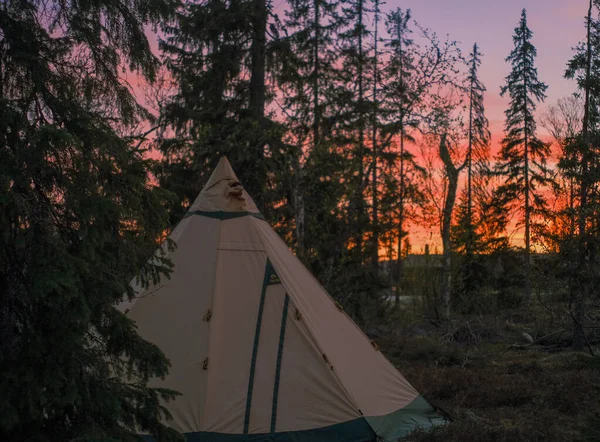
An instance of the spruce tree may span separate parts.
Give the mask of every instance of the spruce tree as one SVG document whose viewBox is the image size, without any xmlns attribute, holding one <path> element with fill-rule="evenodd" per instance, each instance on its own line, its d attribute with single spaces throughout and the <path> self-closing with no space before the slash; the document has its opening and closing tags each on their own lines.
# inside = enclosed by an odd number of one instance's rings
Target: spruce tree
<svg viewBox="0 0 600 442">
<path fill-rule="evenodd" d="M 392 49 L 388 70 L 390 74 L 388 88 L 395 92 L 394 99 L 396 105 L 393 110 L 397 124 L 397 133 L 399 140 L 399 179 L 397 257 L 397 270 L 396 305 L 399 306 L 399 297 L 401 293 L 403 272 L 402 271 L 402 242 L 405 235 L 405 229 L 407 187 L 406 172 L 408 163 L 414 160 L 414 156 L 406 150 L 405 145 L 407 137 L 407 129 L 416 125 L 411 118 L 411 112 L 421 98 L 417 93 L 415 85 L 409 82 L 409 78 L 416 69 L 413 64 L 417 56 L 414 42 L 410 37 L 411 31 L 408 25 L 411 18 L 411 9 L 404 11 L 397 9 L 388 15 L 387 25 L 389 33 L 392 37 L 389 44 Z M 390 133 L 395 136 L 396 129 Z"/>
<path fill-rule="evenodd" d="M 379 44 L 379 32 L 380 4 L 379 0 L 374 0 L 374 6 L 373 54 L 372 106 L 372 135 L 371 139 L 372 163 L 372 176 L 371 181 L 372 203 L 372 231 L 371 258 L 374 269 L 378 272 L 379 264 L 379 202 L 378 197 L 379 189 L 378 174 L 379 146 L 379 105 L 378 88 L 380 81 L 380 70 L 379 66 L 380 62 Z"/>
<path fill-rule="evenodd" d="M 463 251 L 465 256 L 459 267 L 459 275 L 458 280 L 462 287 L 461 293 L 465 295 L 464 306 L 471 309 L 474 291 L 481 279 L 481 267 L 478 263 L 477 254 L 485 251 L 486 247 L 482 231 L 485 209 L 484 202 L 489 184 L 489 145 L 490 137 L 483 99 L 485 87 L 478 78 L 478 69 L 481 64 L 481 55 L 478 45 L 474 44 L 473 49 L 467 61 L 468 71 L 465 88 L 468 110 L 468 119 L 466 165 L 467 178 L 466 183 L 457 212 L 457 223 L 452 229 L 453 242 L 456 251 Z"/>
<path fill-rule="evenodd" d="M 136 432 L 153 433 L 163 440 L 174 440 L 176 435 L 160 423 L 164 413 L 159 400 L 171 397 L 170 392 L 148 387 L 149 379 L 166 375 L 169 363 L 158 348 L 137 336 L 134 323 L 113 306 L 127 295 L 134 295 L 128 282 L 139 273 L 142 284 L 156 280 L 169 271 L 169 261 L 161 254 L 148 263 L 167 224 L 166 193 L 148 182 L 151 161 L 124 136 L 147 114 L 135 100 L 120 74 L 127 67 L 152 80 L 158 65 L 145 34 L 145 25 L 168 19 L 175 6 L 170 2 L 46 2 L 5 0 L 0 7 L 0 285 L 0 439 L 6 441 L 137 440 Z"/>
<path fill-rule="evenodd" d="M 279 105 L 288 136 L 286 141 L 290 144 L 280 180 L 288 190 L 290 204 L 281 207 L 292 207 L 292 213 L 282 215 L 280 219 L 292 218 L 292 226 L 289 230 L 294 232 L 296 253 L 308 262 L 336 250 L 335 241 L 340 241 L 330 236 L 339 220 L 332 216 L 340 199 L 341 183 L 328 179 L 337 174 L 344 164 L 339 155 L 332 147 L 332 125 L 335 121 L 332 104 L 332 92 L 334 86 L 335 63 L 338 58 L 334 44 L 334 39 L 341 23 L 336 2 L 321 0 L 289 1 L 283 24 L 286 36 L 279 39 L 274 66 L 279 93 L 275 99 Z"/>
<path fill-rule="evenodd" d="M 468 96 L 469 116 L 467 162 L 467 208 L 466 221 L 467 235 L 465 248 L 467 255 L 472 254 L 475 248 L 475 224 L 473 211 L 474 201 L 474 187 L 483 185 L 488 172 L 488 161 L 490 136 L 489 123 L 485 115 L 484 98 L 485 87 L 478 78 L 478 69 L 481 64 L 481 53 L 477 44 L 475 43 L 468 59 L 469 73 L 467 80 L 468 84 Z"/>
<path fill-rule="evenodd" d="M 269 92 L 266 87 L 267 60 L 271 42 L 267 41 L 266 30 L 271 7 L 262 0 L 207 0 L 185 4 L 180 7 L 174 20 L 162 26 L 165 36 L 160 42 L 160 47 L 176 87 L 176 92 L 162 110 L 160 119 L 161 133 L 157 145 L 163 155 L 162 167 L 158 171 L 160 185 L 178 194 L 181 207 L 173 213 L 173 219 L 179 219 L 206 179 L 202 172 L 212 169 L 206 165 L 215 165 L 221 155 L 227 155 L 238 171 L 239 176 L 263 212 L 268 209 L 265 198 L 265 186 L 268 168 L 264 158 L 265 145 L 277 142 L 276 129 L 265 115 Z"/>
<path fill-rule="evenodd" d="M 560 248 L 565 257 L 565 261 L 571 264 L 564 277 L 568 280 L 571 296 L 571 315 L 574 331 L 573 350 L 582 350 L 587 343 L 585 332 L 586 304 L 595 293 L 594 289 L 600 281 L 598 257 L 596 251 L 599 245 L 600 232 L 598 220 L 600 205 L 596 189 L 600 180 L 600 173 L 597 160 L 600 143 L 599 125 L 600 121 L 600 21 L 597 16 L 600 5 L 596 0 L 590 0 L 586 20 L 586 40 L 576 48 L 575 56 L 569 61 L 565 77 L 576 80 L 584 101 L 583 117 L 581 134 L 566 145 L 564 155 L 560 163 L 561 169 L 574 180 L 579 199 L 578 204 L 575 208 L 577 223 L 577 234 L 573 241 L 565 241 Z"/>
<path fill-rule="evenodd" d="M 531 296 L 531 230 L 536 217 L 545 210 L 545 200 L 540 188 L 549 183 L 549 172 L 546 165 L 546 160 L 550 153 L 549 145 L 536 137 L 536 123 L 534 115 L 538 102 L 544 101 L 547 85 L 539 80 L 535 63 L 537 52 L 531 41 L 533 35 L 527 24 L 526 10 L 523 9 L 520 21 L 513 36 L 514 48 L 506 60 L 512 67 L 511 73 L 506 78 L 506 85 L 501 88 L 501 96 L 510 96 L 510 105 L 506 111 L 505 134 L 500 152 L 497 157 L 495 173 L 502 178 L 503 182 L 498 188 L 496 194 L 496 206 L 507 210 L 516 215 L 525 231 L 525 269 L 526 273 L 525 290 L 527 299 Z"/>
<path fill-rule="evenodd" d="M 354 257 L 357 261 L 363 262 L 363 240 L 369 221 L 366 210 L 365 193 L 368 182 L 368 174 L 366 174 L 366 161 L 367 122 L 370 108 L 367 93 L 371 79 L 369 74 L 370 56 L 366 43 L 371 33 L 367 26 L 367 16 L 370 11 L 370 0 L 350 0 L 345 3 L 343 8 L 345 24 L 345 29 L 337 35 L 341 49 L 340 54 L 342 61 L 342 65 L 339 71 L 339 80 L 340 84 L 338 105 L 340 110 L 340 115 L 343 120 L 341 130 L 339 134 L 341 144 L 345 144 L 352 165 L 349 178 L 352 183 L 348 198 L 349 216 L 351 221 L 353 234 L 352 249 Z"/>
</svg>

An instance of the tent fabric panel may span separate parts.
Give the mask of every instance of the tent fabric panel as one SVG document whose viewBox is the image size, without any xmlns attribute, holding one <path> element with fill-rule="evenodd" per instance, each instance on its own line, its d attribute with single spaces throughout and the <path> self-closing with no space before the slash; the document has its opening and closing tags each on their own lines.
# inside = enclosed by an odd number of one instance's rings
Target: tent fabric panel
<svg viewBox="0 0 600 442">
<path fill-rule="evenodd" d="M 423 397 L 419 395 L 413 401 L 402 408 L 388 415 L 380 416 L 365 417 L 366 420 L 373 429 L 378 435 L 386 440 L 396 440 L 409 434 L 417 428 L 427 429 L 433 426 L 442 425 L 447 423 Z"/>
<path fill-rule="evenodd" d="M 208 386 L 206 391 L 204 412 L 201 418 L 201 431 L 225 433 L 242 433 L 244 421 L 251 360 L 266 259 L 265 252 L 249 251 L 236 251 L 220 250 L 217 267 L 215 292 L 213 306 L 209 341 Z M 222 221 L 224 230 L 226 224 L 233 221 Z M 225 229 L 220 237 L 225 239 Z"/>
<path fill-rule="evenodd" d="M 317 427 L 326 427 L 360 418 L 360 414 L 337 379 L 311 335 L 304 322 L 304 312 L 298 310 L 291 295 L 289 301 L 280 371 L 275 432 L 283 432 L 307 430 Z"/>
<path fill-rule="evenodd" d="M 349 392 L 353 401 L 365 415 L 385 415 L 405 406 L 416 398 L 418 393 L 383 355 L 373 346 L 369 340 L 347 315 L 339 310 L 333 300 L 310 273 L 294 255 L 271 227 L 264 221 L 254 219 L 253 221 L 262 238 L 267 253 L 291 298 L 304 315 L 306 325 L 310 334 L 316 341 L 317 346 L 326 354 L 342 384 Z"/>
<path fill-rule="evenodd" d="M 202 316 L 210 307 L 212 302 L 217 256 L 217 244 L 219 236 L 220 222 L 213 219 L 197 217 L 179 226 L 177 248 L 169 254 L 175 269 L 168 278 L 164 276 L 159 283 L 141 292 L 135 303 L 131 305 L 127 314 L 137 325 L 140 336 L 160 347 L 172 364 L 166 380 L 153 379 L 149 385 L 177 390 L 182 394 L 169 403 L 168 407 L 173 419 L 171 426 L 177 430 L 187 432 L 200 430 L 199 418 L 203 413 L 203 398 L 206 392 L 206 376 L 202 370 L 202 363 L 208 352 L 209 323 L 202 320 Z M 181 336 L 192 336 L 195 338 L 182 340 Z M 196 252 L 203 249 L 201 255 Z"/>
<path fill-rule="evenodd" d="M 219 244 L 219 248 L 224 249 L 245 249 L 250 248 L 254 250 L 264 250 L 264 246 L 261 238 L 256 230 L 252 217 L 248 216 L 242 217 L 234 217 L 222 221 L 221 226 L 221 230 Z M 261 269 L 260 276 L 262 278 L 265 269 Z"/>
<path fill-rule="evenodd" d="M 125 299 L 116 306 L 117 309 L 122 312 L 127 313 L 131 310 L 133 306 L 144 294 L 149 292 L 155 288 L 155 284 L 145 289 L 144 288 L 136 276 L 130 281 L 130 285 L 135 293 L 135 297 L 131 300 Z M 187 229 L 188 225 L 192 222 L 190 219 L 185 218 L 178 223 L 169 236 L 169 240 L 172 241 L 176 244 Z M 156 256 L 166 257 L 172 259 L 173 250 L 169 250 L 169 241 L 163 241 L 160 245 L 155 255 Z M 213 222 L 214 226 L 218 225 Z M 155 258 L 151 258 L 152 261 Z"/>
<path fill-rule="evenodd" d="M 242 434 L 229 434 L 205 432 L 185 433 L 186 442 L 377 442 L 377 436 L 364 418 L 358 418 L 353 420 L 325 427 L 306 429 L 308 430 L 273 433 L 253 434 L 244 435 Z M 145 442 L 158 442 L 152 436 L 142 436 Z"/>
<path fill-rule="evenodd" d="M 222 221 L 219 245 L 219 250 L 244 251 L 264 251 L 264 246 L 260 237 L 257 232 L 251 217 L 246 215 L 243 217 L 234 217 Z M 264 270 L 263 268 L 260 273 L 262 278 Z"/>
<path fill-rule="evenodd" d="M 257 350 L 255 363 L 251 401 L 247 410 L 248 420 L 248 433 L 265 433 L 270 432 L 274 386 L 274 380 L 276 376 L 278 349 L 280 335 L 281 321 L 285 295 L 285 290 L 281 284 L 275 285 L 265 285 L 264 307 L 259 338 L 257 342 Z M 269 272 L 266 279 L 268 283 Z"/>
</svg>

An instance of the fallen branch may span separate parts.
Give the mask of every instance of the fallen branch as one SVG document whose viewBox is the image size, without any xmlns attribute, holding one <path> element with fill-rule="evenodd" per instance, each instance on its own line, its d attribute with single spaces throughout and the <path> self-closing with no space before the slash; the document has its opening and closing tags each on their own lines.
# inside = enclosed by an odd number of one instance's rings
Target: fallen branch
<svg viewBox="0 0 600 442">
<path fill-rule="evenodd" d="M 551 336 L 559 334 L 569 330 L 570 329 L 562 329 L 548 334 L 542 337 L 537 339 L 530 343 L 524 345 L 514 344 L 509 347 L 509 349 L 512 348 L 521 348 L 519 349 L 527 348 L 536 344 Z"/>
</svg>

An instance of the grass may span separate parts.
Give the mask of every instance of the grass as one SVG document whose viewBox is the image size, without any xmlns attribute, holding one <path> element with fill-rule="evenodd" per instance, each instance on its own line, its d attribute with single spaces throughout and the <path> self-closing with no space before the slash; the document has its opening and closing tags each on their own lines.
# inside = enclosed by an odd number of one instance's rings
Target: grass
<svg viewBox="0 0 600 442">
<path fill-rule="evenodd" d="M 476 322 L 445 328 L 403 323 L 403 329 L 378 338 L 381 348 L 419 392 L 433 404 L 446 411 L 454 419 L 450 425 L 430 432 L 417 432 L 406 440 L 415 442 L 460 442 L 579 441 L 600 441 L 600 357 L 556 349 L 565 337 L 558 336 L 545 348 L 535 345 L 520 350 L 511 346 L 515 343 L 525 344 L 522 331 L 532 332 L 534 325 L 525 323 L 525 315 L 521 315 L 521 323 L 493 318 L 481 318 Z"/>
</svg>

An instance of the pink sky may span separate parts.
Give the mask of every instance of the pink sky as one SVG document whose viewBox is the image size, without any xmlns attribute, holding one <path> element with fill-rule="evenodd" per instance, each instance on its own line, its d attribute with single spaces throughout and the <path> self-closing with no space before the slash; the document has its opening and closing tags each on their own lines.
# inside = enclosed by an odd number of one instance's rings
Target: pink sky
<svg viewBox="0 0 600 442">
<path fill-rule="evenodd" d="M 411 9 L 414 17 L 420 24 L 437 32 L 440 37 L 448 34 L 451 38 L 460 42 L 463 50 L 468 53 L 474 42 L 478 43 L 484 55 L 480 76 L 488 90 L 486 97 L 486 108 L 492 131 L 495 135 L 503 130 L 504 112 L 509 99 L 499 97 L 499 90 L 511 68 L 504 60 L 513 47 L 512 36 L 523 8 L 527 9 L 529 26 L 533 33 L 533 42 L 538 52 L 537 63 L 539 78 L 549 86 L 546 104 L 539 107 L 542 112 L 547 104 L 553 104 L 560 98 L 571 94 L 574 90 L 573 82 L 563 79 L 566 62 L 572 55 L 572 49 L 584 36 L 583 18 L 587 11 L 587 0 L 409 0 L 397 1 L 391 0 L 383 9 L 388 10 L 398 7 Z"/>
</svg>

